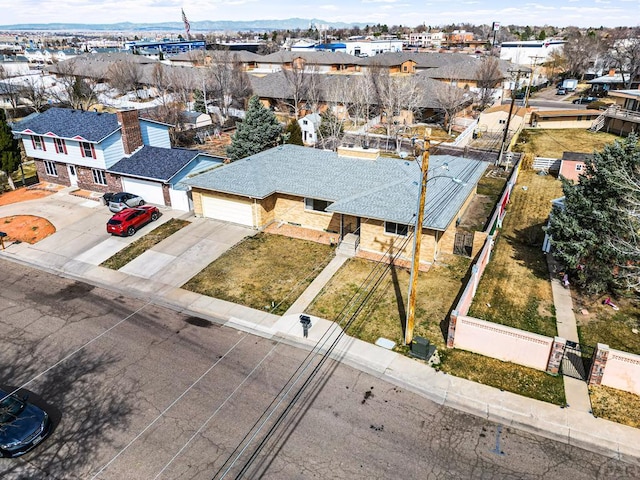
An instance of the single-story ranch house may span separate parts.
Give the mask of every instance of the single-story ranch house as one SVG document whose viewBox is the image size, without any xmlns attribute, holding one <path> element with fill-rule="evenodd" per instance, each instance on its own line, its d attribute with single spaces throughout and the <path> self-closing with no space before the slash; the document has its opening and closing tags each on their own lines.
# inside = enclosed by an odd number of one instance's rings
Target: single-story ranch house
<svg viewBox="0 0 640 480">
<path fill-rule="evenodd" d="M 324 240 L 339 244 L 347 237 L 354 239 L 355 255 L 379 259 L 399 252 L 399 263 L 410 261 L 413 243 L 409 241 L 416 219 L 421 171 L 418 162 L 380 157 L 378 149 L 342 148 L 338 153 L 284 144 L 182 181 L 191 187 L 195 215 L 237 223 L 258 229 L 275 228 L 286 225 L 282 233 L 295 229 L 322 232 Z M 453 253 L 457 222 L 475 195 L 477 183 L 487 167 L 487 163 L 448 155 L 432 155 L 430 159 L 421 254 L 423 269 L 434 262 L 441 253 Z"/>
</svg>

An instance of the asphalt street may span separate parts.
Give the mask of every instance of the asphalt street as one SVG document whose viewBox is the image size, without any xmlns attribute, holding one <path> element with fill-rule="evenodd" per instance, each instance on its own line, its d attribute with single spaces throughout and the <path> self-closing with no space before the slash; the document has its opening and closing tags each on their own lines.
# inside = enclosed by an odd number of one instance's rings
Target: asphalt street
<svg viewBox="0 0 640 480">
<path fill-rule="evenodd" d="M 56 429 L 47 440 L 22 458 L 0 460 L 0 479 L 220 479 L 232 453 L 308 353 L 302 350 L 221 326 L 127 296 L 0 260 L 0 338 L 0 385 L 25 388 L 33 402 L 43 406 L 53 418 Z M 576 479 L 640 478 L 639 468 L 571 446 L 509 428 L 442 406 L 334 361 L 329 361 L 243 478 L 290 479 L 486 478 L 505 479 L 571 478 Z M 253 442 L 224 478 L 235 478 L 257 442 Z"/>
</svg>

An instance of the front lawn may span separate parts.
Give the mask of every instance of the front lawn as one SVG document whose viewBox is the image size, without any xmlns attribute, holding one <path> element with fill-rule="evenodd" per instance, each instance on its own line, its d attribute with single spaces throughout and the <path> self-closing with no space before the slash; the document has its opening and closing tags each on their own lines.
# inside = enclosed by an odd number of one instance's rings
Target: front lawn
<svg viewBox="0 0 640 480">
<path fill-rule="evenodd" d="M 616 298 L 612 297 L 612 301 L 620 308 L 616 311 L 601 302 L 609 295 L 602 295 L 594 297 L 588 297 L 572 291 L 580 340 L 582 344 L 594 346 L 598 343 L 606 344 L 611 348 L 635 354 L 640 356 L 640 305 L 636 297 Z"/>
<path fill-rule="evenodd" d="M 182 288 L 198 293 L 280 315 L 286 312 L 313 280 L 334 257 L 334 248 L 324 244 L 277 235 L 260 233 L 243 241 L 226 252 L 185 284 Z"/>
<path fill-rule="evenodd" d="M 420 272 L 418 280 L 415 335 L 426 338 L 435 345 L 442 348 L 445 344 L 443 326 L 448 325 L 448 315 L 461 288 L 471 261 L 465 257 L 449 256 L 444 263 L 435 265 L 427 272 Z M 380 337 L 392 340 L 400 347 L 403 342 L 403 326 L 406 316 L 406 308 L 410 271 L 402 268 L 390 268 L 383 281 L 372 294 L 352 326 L 347 332 L 351 336 L 373 343 Z M 306 312 L 312 315 L 336 321 L 340 320 L 342 311 L 349 301 L 362 287 L 363 283 L 375 266 L 375 262 L 353 257 L 347 261 L 313 301 Z"/>
<path fill-rule="evenodd" d="M 541 249 L 544 236 L 543 227 L 546 223 L 551 207 L 550 201 L 563 195 L 559 180 L 547 175 L 540 175 L 532 171 L 521 171 L 512 195 L 502 227 L 498 234 L 491 260 L 484 273 L 469 312 L 470 316 L 553 337 L 557 334 L 555 314 L 546 258 Z"/>
</svg>

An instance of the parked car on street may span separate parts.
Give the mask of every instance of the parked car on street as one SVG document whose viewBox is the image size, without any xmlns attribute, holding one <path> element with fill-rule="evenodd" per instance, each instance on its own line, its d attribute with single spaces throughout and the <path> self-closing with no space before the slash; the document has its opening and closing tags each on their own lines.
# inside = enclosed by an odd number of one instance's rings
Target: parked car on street
<svg viewBox="0 0 640 480">
<path fill-rule="evenodd" d="M 563 88 L 558 88 L 556 92 L 556 95 L 565 95 L 567 94 L 567 90 Z"/>
<path fill-rule="evenodd" d="M 585 97 L 581 97 L 577 99 L 574 99 L 572 103 L 575 104 L 588 104 L 598 100 L 596 97 L 591 96 L 587 96 Z"/>
<path fill-rule="evenodd" d="M 127 208 L 115 214 L 108 220 L 106 228 L 108 233 L 115 235 L 126 236 L 133 236 L 137 230 L 148 223 L 159 219 L 160 213 L 157 207 L 149 205 L 144 206 L 133 208 Z"/>
<path fill-rule="evenodd" d="M 144 199 L 137 195 L 131 193 L 123 192 L 112 194 L 108 194 L 102 195 L 109 208 L 111 212 L 116 213 L 121 211 L 126 208 L 130 208 L 144 205 L 145 203 Z"/>
<path fill-rule="evenodd" d="M 29 396 L 13 394 L 0 389 L 0 457 L 17 457 L 31 450 L 49 435 L 51 431 L 51 422 L 47 413 L 38 407 L 26 401 Z"/>
</svg>

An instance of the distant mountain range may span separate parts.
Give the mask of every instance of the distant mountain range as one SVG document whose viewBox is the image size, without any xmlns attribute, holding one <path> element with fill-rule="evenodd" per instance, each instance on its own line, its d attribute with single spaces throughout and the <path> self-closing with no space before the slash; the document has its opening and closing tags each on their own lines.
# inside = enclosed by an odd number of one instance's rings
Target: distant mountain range
<svg viewBox="0 0 640 480">
<path fill-rule="evenodd" d="M 190 21 L 190 32 L 232 31 L 251 31 L 262 32 L 276 30 L 308 29 L 312 24 L 318 28 L 324 25 L 335 28 L 348 28 L 356 25 L 365 27 L 365 23 L 353 24 L 338 22 L 332 22 L 316 19 L 291 18 L 279 20 L 226 21 Z M 53 23 L 41 24 L 31 23 L 8 25 L 0 25 L 0 31 L 44 31 L 67 32 L 147 32 L 151 31 L 170 32 L 184 32 L 184 24 L 180 22 L 142 23 L 120 22 L 122 23 L 103 24 Z"/>
</svg>

